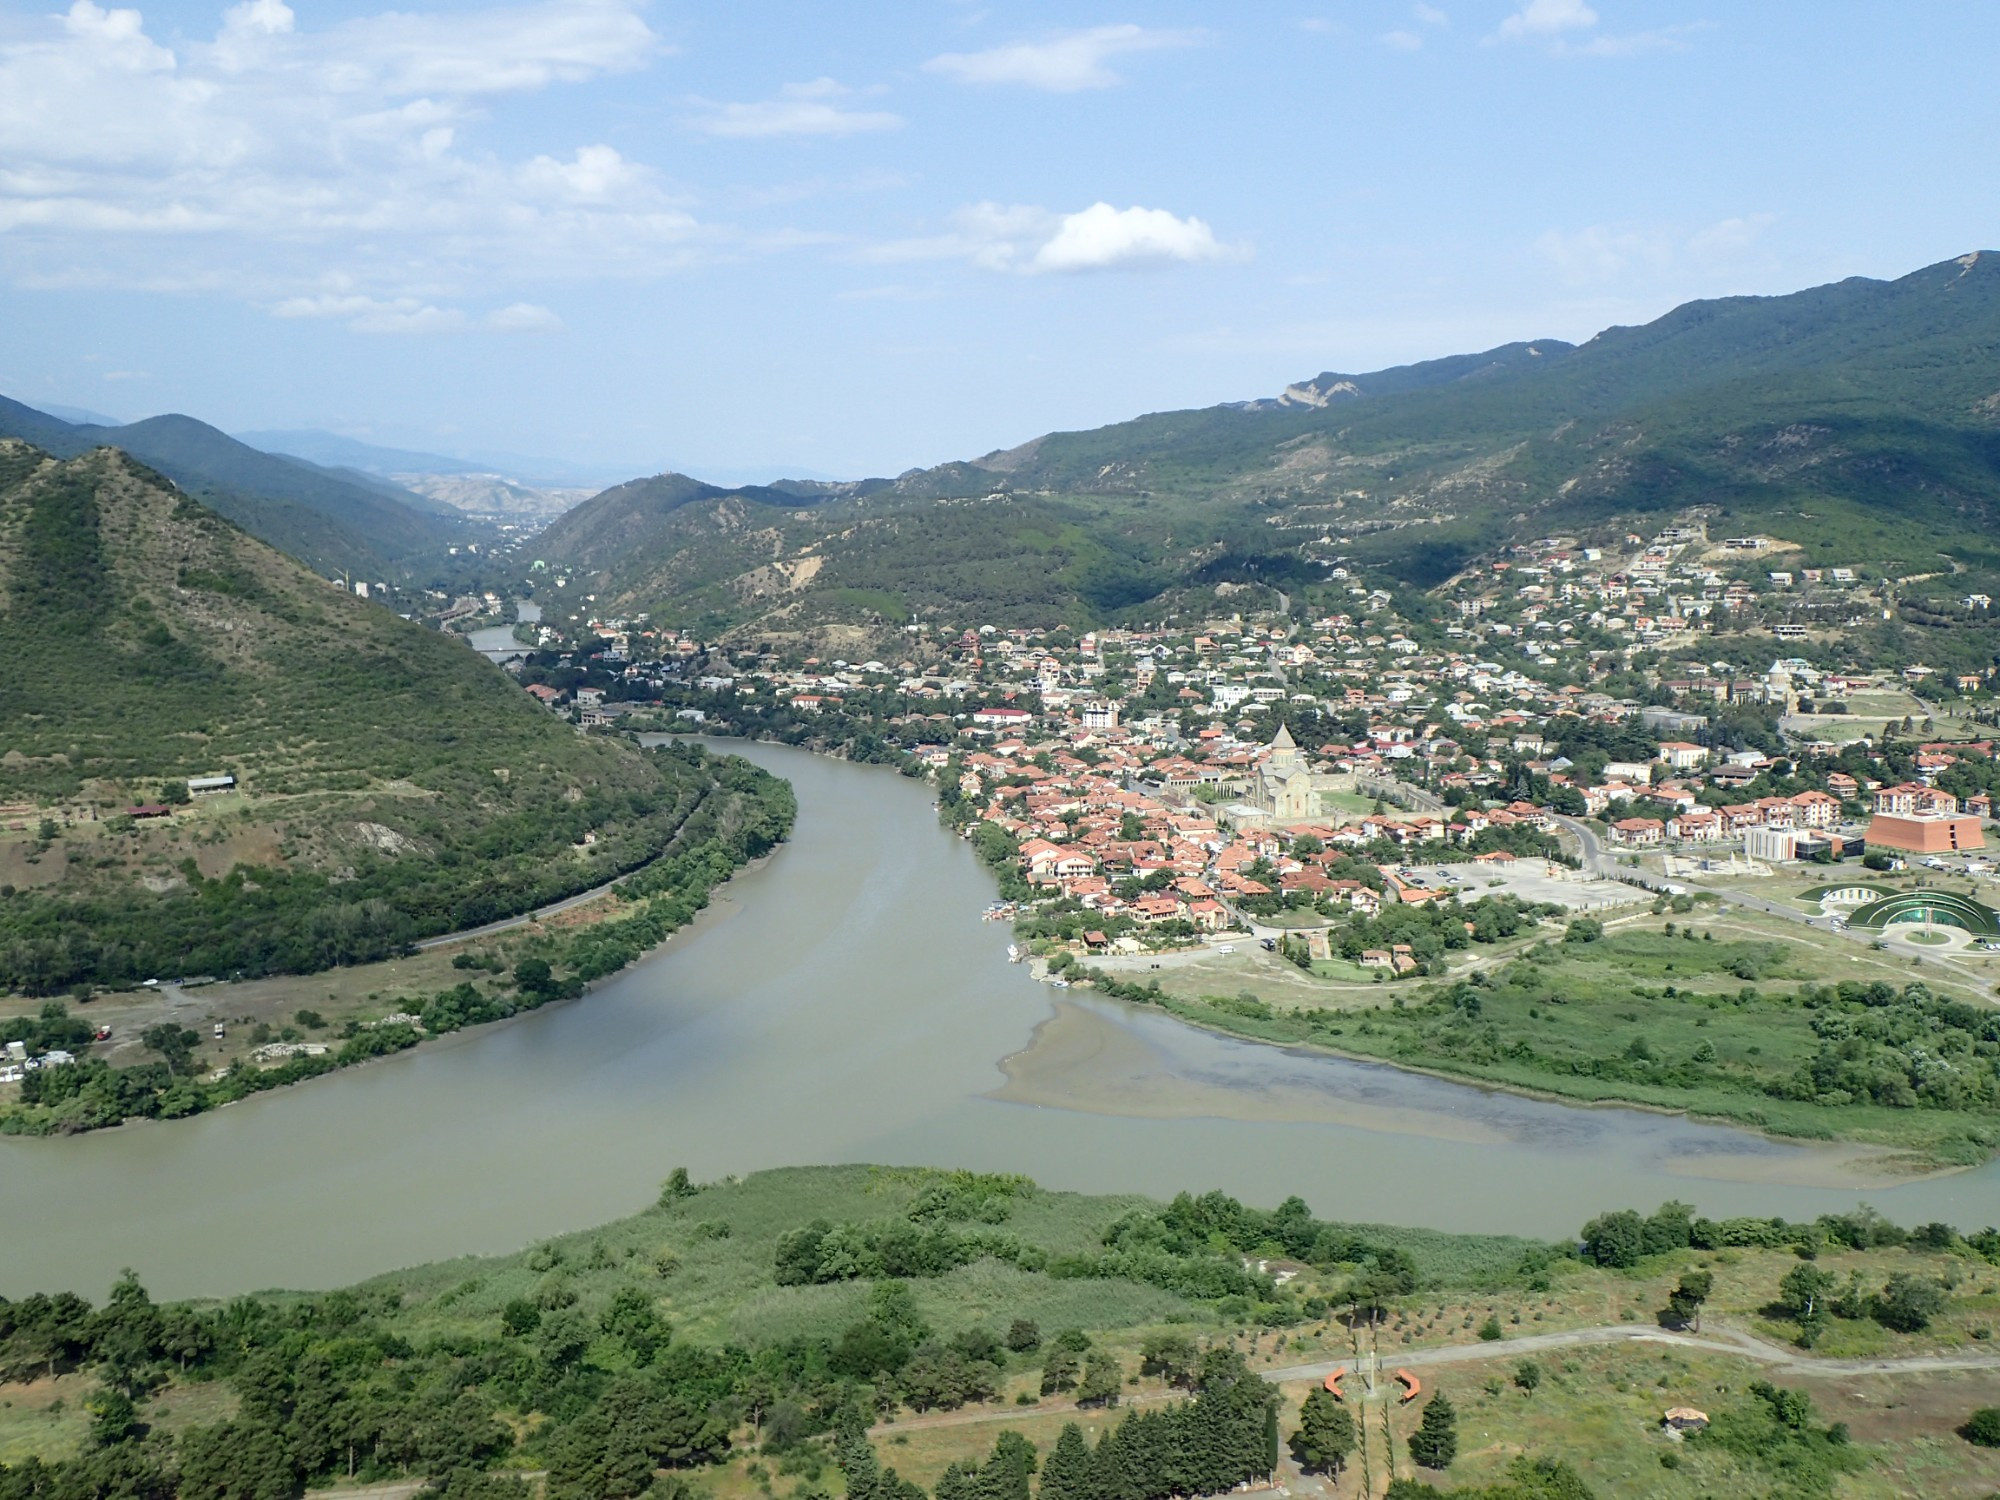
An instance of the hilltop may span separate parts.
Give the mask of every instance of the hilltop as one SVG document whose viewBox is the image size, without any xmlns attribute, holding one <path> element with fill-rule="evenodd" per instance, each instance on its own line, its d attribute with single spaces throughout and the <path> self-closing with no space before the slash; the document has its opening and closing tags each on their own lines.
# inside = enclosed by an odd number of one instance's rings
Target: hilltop
<svg viewBox="0 0 2000 1500">
<path fill-rule="evenodd" d="M 1505 544 L 1558 531 L 1607 536 L 1698 507 L 1717 531 L 1769 531 L 1915 573 L 1950 565 L 1982 574 L 2000 564 L 1990 544 L 2000 500 L 2000 255 L 1978 251 L 1887 282 L 1856 278 L 1783 296 L 1694 301 L 1644 326 L 1610 328 L 1580 346 L 1542 340 L 1367 374 L 1322 373 L 1270 398 L 1147 416 L 1093 431 L 1053 433 L 971 460 L 786 501 L 787 489 L 719 491 L 688 480 L 667 486 L 670 505 L 638 504 L 655 479 L 605 492 L 550 529 L 539 551 L 619 608 L 650 609 L 678 622 L 780 630 L 825 619 L 894 623 L 911 615 L 1026 623 L 1095 620 L 1172 604 L 1176 590 L 1253 580 L 1290 588 L 1319 578 L 1338 556 L 1426 589 Z"/>
<path fill-rule="evenodd" d="M 165 415 L 117 426 L 70 422 L 0 396 L 0 438 L 17 438 L 59 458 L 75 457 L 99 447 L 114 447 L 129 453 L 246 531 L 325 574 L 347 571 L 375 578 L 394 576 L 485 534 L 464 522 L 455 507 L 354 469 L 333 470 L 302 459 L 259 450 L 189 416 Z"/>
<path fill-rule="evenodd" d="M 665 849 L 713 789 L 705 773 L 608 739 L 583 737 L 545 712 L 459 639 L 421 628 L 333 587 L 192 499 L 128 455 L 104 448 L 66 462 L 9 440 L 0 444 L 0 866 L 0 987 L 41 992 L 183 974 L 295 971 L 383 956 L 416 938 L 513 914 L 622 874 Z M 236 790 L 188 804 L 187 777 L 234 775 Z"/>
</svg>

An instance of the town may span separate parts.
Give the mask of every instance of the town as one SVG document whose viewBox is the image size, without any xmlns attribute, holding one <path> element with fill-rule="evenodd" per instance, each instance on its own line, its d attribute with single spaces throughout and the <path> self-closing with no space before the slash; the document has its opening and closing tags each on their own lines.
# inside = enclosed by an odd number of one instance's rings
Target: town
<svg viewBox="0 0 2000 1500">
<path fill-rule="evenodd" d="M 1070 960 L 1254 940 L 1322 973 L 1388 979 L 1445 972 L 1445 954 L 1531 917 L 1792 877 L 1819 892 L 1798 915 L 1979 952 L 2000 930 L 1986 903 L 1869 909 L 1897 892 L 1888 875 L 1990 877 L 1982 852 L 1995 787 L 1993 674 L 1842 662 L 1843 630 L 1864 615 L 1990 611 L 1986 597 L 1924 602 L 1863 567 L 1778 567 L 1792 549 L 1761 536 L 1709 539 L 1698 515 L 1614 547 L 1552 537 L 1467 571 L 1428 597 L 1373 585 L 1333 556 L 1308 608 L 1272 591 L 1224 584 L 1202 618 L 1141 628 L 901 627 L 896 661 L 825 659 L 812 641 L 707 642 L 641 618 L 546 623 L 508 664 L 544 704 L 588 729 L 628 727 L 765 736 L 904 765 L 936 780 L 945 814 L 999 870 L 1010 913 L 1059 975 Z M 1858 859 L 1869 879 L 1827 883 L 1827 867 Z"/>
</svg>

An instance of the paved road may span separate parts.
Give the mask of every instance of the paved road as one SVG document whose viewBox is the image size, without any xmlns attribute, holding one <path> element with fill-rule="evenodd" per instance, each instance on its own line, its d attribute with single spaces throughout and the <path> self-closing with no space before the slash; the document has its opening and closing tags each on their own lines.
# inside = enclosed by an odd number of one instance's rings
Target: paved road
<svg viewBox="0 0 2000 1500">
<path fill-rule="evenodd" d="M 1836 937 L 1863 947 L 1871 947 L 1881 934 L 1845 926 L 1836 927 L 1824 919 L 1816 918 L 1791 903 L 1779 902 L 1735 888 L 1708 885 L 1699 887 L 1742 909 L 1771 915 L 1831 937 Z M 1555 821 L 1576 838 L 1581 846 L 1583 867 L 1587 872 L 1625 881 L 1635 881 L 1657 892 L 1673 883 L 1646 870 L 1618 866 L 1617 855 L 1606 846 L 1593 829 L 1578 820 L 1555 815 Z M 1965 965 L 1948 952 L 1923 953 L 1898 945 L 1896 955 L 1943 968 L 1967 984 L 1982 988 L 1991 975 Z"/>
<path fill-rule="evenodd" d="M 423 940 L 414 945 L 421 951 L 496 934 L 592 902 L 612 891 L 614 887 L 630 876 L 621 876 L 616 879 L 570 897 L 527 913 L 464 930 Z"/>
<path fill-rule="evenodd" d="M 1701 1335 L 1675 1332 L 1645 1325 L 1623 1324 L 1505 1339 L 1500 1342 L 1406 1350 L 1381 1356 L 1386 1368 L 1417 1367 L 1514 1357 L 1565 1348 L 1630 1343 L 1677 1346 L 1756 1360 L 1789 1375 L 1833 1378 L 1872 1374 L 2000 1369 L 2000 1354 L 1928 1356 L 1862 1360 L 1819 1360 L 1736 1329 L 1715 1329 Z M 1321 1378 L 1339 1368 L 1355 1365 L 1352 1358 L 1261 1371 L 1264 1379 L 1274 1382 Z"/>
</svg>

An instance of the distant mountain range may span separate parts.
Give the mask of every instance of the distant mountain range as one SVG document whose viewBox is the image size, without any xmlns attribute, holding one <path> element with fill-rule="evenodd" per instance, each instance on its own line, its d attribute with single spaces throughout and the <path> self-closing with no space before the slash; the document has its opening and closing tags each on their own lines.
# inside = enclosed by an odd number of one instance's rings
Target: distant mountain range
<svg viewBox="0 0 2000 1500">
<path fill-rule="evenodd" d="M 1700 506 L 1719 528 L 1779 534 L 1806 545 L 1811 561 L 2000 575 L 2000 255 L 1978 251 L 1888 282 L 1857 278 L 1784 296 L 1693 301 L 1644 326 L 1610 328 L 1580 346 L 1547 339 L 1364 374 L 1323 373 L 1268 398 L 1146 416 L 1097 430 L 1053 433 L 984 457 L 852 486 L 715 488 L 676 475 L 615 487 L 572 512 L 543 536 L 538 551 L 611 604 L 705 626 L 783 630 L 820 622 L 882 623 L 915 616 L 1078 621 L 1155 608 L 1178 591 L 1232 581 L 1300 583 L 1324 576 L 1324 559 L 1338 553 L 1424 588 L 1514 541 L 1555 531 L 1610 534 Z"/>
<path fill-rule="evenodd" d="M 351 572 L 358 576 L 392 577 L 457 545 L 489 534 L 468 524 L 453 507 L 358 470 L 334 470 L 304 460 L 263 452 L 189 416 L 166 415 L 117 426 L 75 423 L 0 396 L 0 438 L 15 437 L 57 457 L 70 458 L 109 445 L 136 457 L 247 531 L 323 573 Z"/>
<path fill-rule="evenodd" d="M 501 451 L 454 457 L 433 452 L 381 446 L 323 430 L 261 430 L 236 434 L 243 442 L 266 451 L 300 458 L 323 466 L 352 469 L 385 477 L 415 475 L 504 477 L 517 486 L 536 489 L 596 491 L 629 477 L 629 470 Z"/>
</svg>

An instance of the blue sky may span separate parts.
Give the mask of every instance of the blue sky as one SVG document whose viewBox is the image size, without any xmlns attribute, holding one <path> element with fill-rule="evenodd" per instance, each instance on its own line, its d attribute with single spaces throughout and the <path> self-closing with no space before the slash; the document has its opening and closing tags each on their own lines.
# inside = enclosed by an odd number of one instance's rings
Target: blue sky
<svg viewBox="0 0 2000 1500">
<path fill-rule="evenodd" d="M 1152 410 L 1253 397 L 1328 368 L 1361 370 L 1529 337 L 1579 338 L 1699 296 L 1789 290 L 1851 274 L 1887 276 L 1995 243 L 2000 5 L 1595 0 L 1086 5 L 895 0 L 869 4 L 651 0 L 382 1 L 154 0 L 136 11 L 88 0 L 0 1 L 0 393 L 131 417 L 179 409 L 232 429 L 317 426 L 403 446 L 544 453 L 624 469 L 747 475 L 889 473 Z"/>
</svg>

